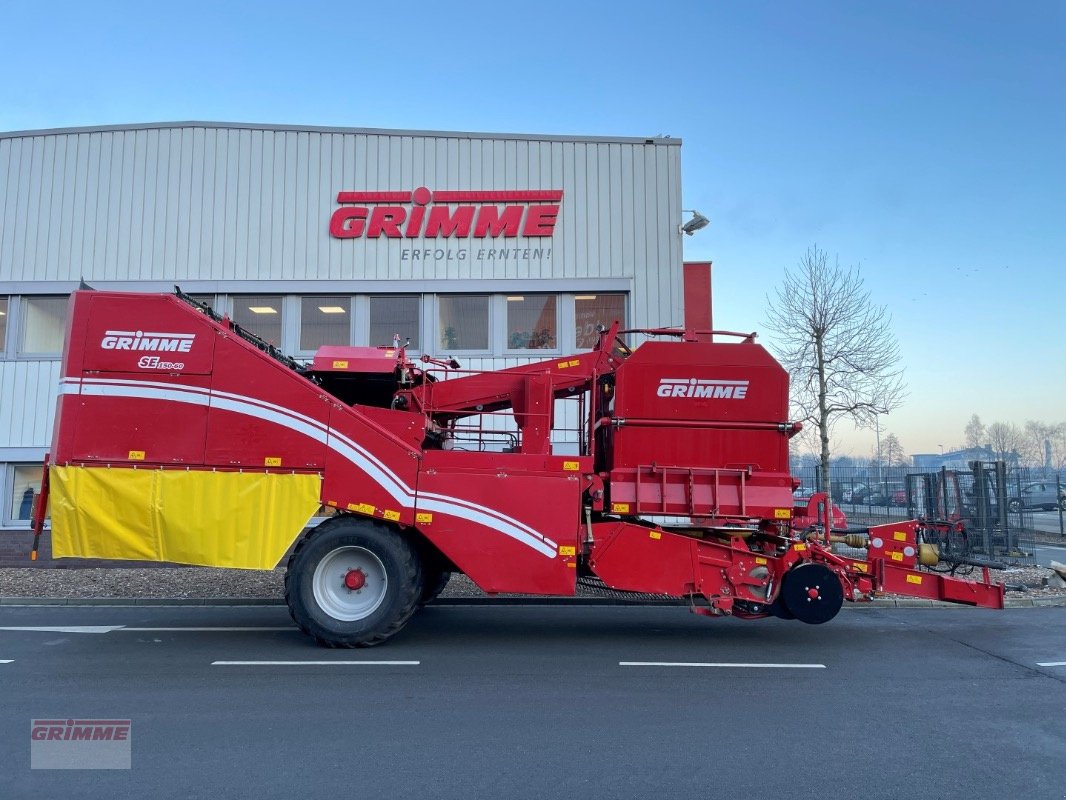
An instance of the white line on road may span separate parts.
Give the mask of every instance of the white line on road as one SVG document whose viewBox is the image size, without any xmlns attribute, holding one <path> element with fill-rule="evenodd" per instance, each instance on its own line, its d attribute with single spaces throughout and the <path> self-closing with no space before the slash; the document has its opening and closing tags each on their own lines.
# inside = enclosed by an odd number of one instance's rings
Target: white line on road
<svg viewBox="0 0 1066 800">
<path fill-rule="evenodd" d="M 0 664 L 4 664 L 13 663 L 13 659 L 0 659 Z"/>
<path fill-rule="evenodd" d="M 1038 662 L 1037 665 L 1043 667 L 1053 667 L 1066 666 L 1066 661 L 1061 661 L 1059 662 Z"/>
<path fill-rule="evenodd" d="M 364 661 L 342 660 L 302 661 L 213 661 L 212 666 L 308 666 L 331 665 L 355 665 L 378 666 L 413 666 L 420 665 L 421 661 Z"/>
<path fill-rule="evenodd" d="M 256 632 L 283 631 L 297 631 L 296 625 L 284 626 L 244 627 L 133 627 L 119 626 L 123 632 L 239 632 L 245 631 Z"/>
<path fill-rule="evenodd" d="M 39 632 L 62 633 L 91 633 L 98 634 L 111 632 L 111 631 L 120 629 L 124 626 L 118 625 L 113 626 L 10 626 L 0 627 L 0 631 L 16 631 Z"/>
<path fill-rule="evenodd" d="M 700 667 L 723 668 L 762 668 L 785 669 L 826 669 L 824 664 L 796 664 L 774 663 L 735 663 L 713 662 L 638 662 L 620 661 L 619 666 L 671 667 Z"/>
</svg>

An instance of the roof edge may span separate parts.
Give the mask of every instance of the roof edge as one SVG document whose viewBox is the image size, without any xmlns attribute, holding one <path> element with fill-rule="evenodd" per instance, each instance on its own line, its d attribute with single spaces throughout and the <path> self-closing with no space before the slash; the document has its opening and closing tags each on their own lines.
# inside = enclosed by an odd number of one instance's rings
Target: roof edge
<svg viewBox="0 0 1066 800">
<path fill-rule="evenodd" d="M 416 130 L 372 128 L 359 128 L 301 125 L 271 125 L 255 123 L 214 122 L 206 121 L 180 121 L 38 129 L 0 132 L 0 139 L 94 133 L 192 128 L 269 131 L 274 132 L 301 132 L 331 134 L 351 134 L 397 136 L 418 136 L 430 138 L 464 138 L 542 141 L 647 144 L 670 146 L 680 146 L 683 140 L 667 136 L 637 137 L 589 136 L 536 134 Z"/>
</svg>

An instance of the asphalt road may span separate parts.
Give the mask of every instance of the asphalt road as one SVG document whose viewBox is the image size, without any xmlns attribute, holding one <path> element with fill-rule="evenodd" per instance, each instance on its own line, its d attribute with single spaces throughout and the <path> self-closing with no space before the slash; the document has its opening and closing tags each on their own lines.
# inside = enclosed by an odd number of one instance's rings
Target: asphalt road
<svg viewBox="0 0 1066 800">
<path fill-rule="evenodd" d="M 290 626 L 285 610 L 277 607 L 100 607 L 0 608 L 0 707 L 0 798 L 260 798 L 289 797 L 422 798 L 647 798 L 706 797 L 931 800 L 996 797 L 1063 798 L 1066 789 L 1066 609 L 853 609 L 819 628 L 781 621 L 706 620 L 678 607 L 474 606 L 429 607 L 388 645 L 364 651 L 316 648 Z M 132 719 L 132 770 L 46 771 L 29 769 L 29 720 L 42 717 Z M 222 664 L 218 661 L 291 661 L 297 664 Z M 29 630 L 25 627 L 104 626 L 96 629 Z"/>
</svg>

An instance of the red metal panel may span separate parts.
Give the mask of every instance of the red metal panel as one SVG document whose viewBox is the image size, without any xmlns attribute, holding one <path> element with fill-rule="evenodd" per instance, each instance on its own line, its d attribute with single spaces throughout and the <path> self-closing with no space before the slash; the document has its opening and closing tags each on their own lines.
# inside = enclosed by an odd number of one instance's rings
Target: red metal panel
<svg viewBox="0 0 1066 800">
<path fill-rule="evenodd" d="M 203 463 L 206 432 L 209 376 L 154 375 L 152 381 L 146 381 L 143 373 L 88 373 L 80 387 L 70 386 L 69 391 L 80 390 L 79 394 L 66 395 L 64 414 L 73 414 L 81 423 L 73 427 L 72 448 L 64 453 L 64 460 L 87 460 L 113 463 L 122 462 L 199 465 Z"/>
<path fill-rule="evenodd" d="M 216 332 L 207 318 L 194 312 L 187 304 L 172 295 L 86 293 L 87 317 L 81 327 L 85 349 L 84 371 L 141 372 L 145 374 L 209 374 L 212 369 L 212 357 Z"/>
<path fill-rule="evenodd" d="M 322 503 L 392 523 L 414 526 L 414 510 L 419 450 L 395 432 L 377 423 L 375 419 L 339 404 L 332 404 L 329 420 L 329 435 L 322 490 Z M 398 417 L 411 417 L 400 412 L 390 412 Z M 390 413 L 374 409 L 381 414 Z"/>
<path fill-rule="evenodd" d="M 228 335 L 219 338 L 211 387 L 212 391 L 205 462 L 211 465 L 255 468 L 274 467 L 302 469 L 323 467 L 325 458 L 327 422 L 332 400 L 327 394 L 280 363 L 264 356 L 256 349 L 238 337 Z"/>
<path fill-rule="evenodd" d="M 484 591 L 571 595 L 575 593 L 577 551 L 580 520 L 580 472 L 567 468 L 568 461 L 556 457 L 448 452 L 426 452 L 419 479 L 416 525 Z M 556 463 L 555 470 L 542 471 L 542 464 Z"/>
<path fill-rule="evenodd" d="M 689 331 L 710 331 L 712 327 L 712 295 L 711 262 L 685 262 L 683 266 L 684 308 L 685 328 Z M 697 341 L 711 341 L 710 333 L 696 335 Z"/>
</svg>

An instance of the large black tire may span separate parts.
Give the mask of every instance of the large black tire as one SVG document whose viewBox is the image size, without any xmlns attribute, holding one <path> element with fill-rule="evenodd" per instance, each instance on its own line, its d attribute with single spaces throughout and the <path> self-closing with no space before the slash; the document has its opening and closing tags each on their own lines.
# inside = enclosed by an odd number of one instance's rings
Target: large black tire
<svg viewBox="0 0 1066 800">
<path fill-rule="evenodd" d="M 331 647 L 365 647 L 380 644 L 398 632 L 416 610 L 423 591 L 422 566 L 416 550 L 400 533 L 372 521 L 346 515 L 329 519 L 307 534 L 297 545 L 289 559 L 285 579 L 285 596 L 292 618 L 303 632 L 314 638 L 321 645 Z M 351 582 L 363 584 L 355 589 L 349 588 L 345 578 L 350 573 L 358 573 Z"/>
</svg>

